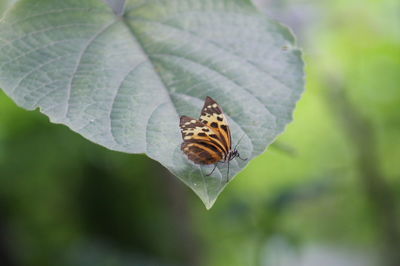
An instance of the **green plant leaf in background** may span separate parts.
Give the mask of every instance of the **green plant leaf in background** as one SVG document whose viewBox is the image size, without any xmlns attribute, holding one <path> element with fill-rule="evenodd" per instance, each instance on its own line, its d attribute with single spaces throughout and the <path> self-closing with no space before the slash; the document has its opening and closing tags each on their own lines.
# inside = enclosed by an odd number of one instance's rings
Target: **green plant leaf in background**
<svg viewBox="0 0 400 266">
<path fill-rule="evenodd" d="M 234 144 L 244 135 L 238 150 L 248 161 L 235 160 L 231 162 L 231 179 L 253 158 L 262 153 L 291 120 L 293 110 L 303 90 L 303 65 L 300 52 L 294 45 L 294 39 L 288 29 L 268 19 L 247 0 L 168 0 L 162 1 L 136 0 L 126 1 L 124 13 L 119 16 L 102 0 L 21 0 L 8 9 L 0 23 L 0 87 L 20 106 L 29 110 L 38 108 L 54 122 L 63 124 L 90 140 L 110 149 L 128 153 L 145 153 L 151 158 L 158 161 L 195 191 L 205 204 L 207 208 L 211 207 L 226 184 L 227 165 L 220 165 L 212 176 L 205 176 L 213 167 L 194 165 L 180 151 L 181 138 L 179 128 L 179 115 L 198 117 L 205 97 L 210 96 L 217 100 L 224 110 L 230 122 Z"/>
</svg>

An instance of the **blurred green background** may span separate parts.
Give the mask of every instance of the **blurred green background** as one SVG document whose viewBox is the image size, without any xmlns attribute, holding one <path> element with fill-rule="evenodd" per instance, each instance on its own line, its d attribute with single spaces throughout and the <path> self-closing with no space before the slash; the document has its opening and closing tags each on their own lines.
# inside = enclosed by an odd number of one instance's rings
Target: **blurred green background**
<svg viewBox="0 0 400 266">
<path fill-rule="evenodd" d="M 197 197 L 186 187 L 157 163 L 142 155 L 132 155 L 109 151 L 84 139 L 64 126 L 51 124 L 44 115 L 20 109 L 0 90 L 0 266 L 33 265 L 99 266 L 146 265 L 195 265 L 338 266 L 363 266 L 400 265 L 400 137 L 400 2 L 396 0 L 335 1 L 299 0 L 276 1 L 254 0 L 260 9 L 293 29 L 304 52 L 307 88 L 295 112 L 294 120 L 272 146 L 261 156 L 257 158 L 226 188 L 213 208 L 208 212 Z"/>
</svg>

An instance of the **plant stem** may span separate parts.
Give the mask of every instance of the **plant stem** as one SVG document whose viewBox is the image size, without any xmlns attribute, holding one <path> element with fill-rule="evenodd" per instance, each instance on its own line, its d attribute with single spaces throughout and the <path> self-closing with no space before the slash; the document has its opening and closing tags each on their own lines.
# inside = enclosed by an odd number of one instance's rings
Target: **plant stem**
<svg viewBox="0 0 400 266">
<path fill-rule="evenodd" d="M 0 215 L 0 265 L 5 266 L 12 266 L 16 265 L 14 261 L 13 260 L 12 255 L 10 252 L 9 239 L 6 237 L 9 237 L 9 233 L 7 232 L 7 228 L 4 222 L 5 220 L 1 214 Z"/>
<path fill-rule="evenodd" d="M 342 125 L 343 130 L 346 135 L 350 139 L 357 156 L 357 166 L 366 196 L 370 203 L 376 218 L 376 225 L 381 230 L 380 232 L 384 246 L 383 254 L 386 260 L 387 265 L 394 266 L 400 265 L 400 240 L 399 219 L 396 209 L 396 200 L 393 192 L 387 182 L 384 174 L 381 169 L 377 150 L 377 146 L 373 127 L 370 121 L 362 115 L 346 96 L 344 85 L 336 81 L 331 81 L 327 83 L 327 99 L 330 107 Z"/>
</svg>

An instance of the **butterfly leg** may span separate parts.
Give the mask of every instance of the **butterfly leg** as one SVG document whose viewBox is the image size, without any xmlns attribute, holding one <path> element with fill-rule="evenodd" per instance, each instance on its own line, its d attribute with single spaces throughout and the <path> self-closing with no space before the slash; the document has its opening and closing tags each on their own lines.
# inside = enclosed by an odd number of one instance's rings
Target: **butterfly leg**
<svg viewBox="0 0 400 266">
<path fill-rule="evenodd" d="M 238 155 L 237 157 L 242 160 L 245 161 L 249 158 L 241 158 L 239 154 Z"/>
<path fill-rule="evenodd" d="M 230 161 L 228 161 L 228 165 L 227 176 L 226 183 L 230 182 L 229 181 L 229 177 L 230 165 Z"/>
<path fill-rule="evenodd" d="M 219 162 L 217 162 L 214 166 L 213 170 L 208 174 L 205 176 L 210 176 L 215 170 Z"/>
</svg>

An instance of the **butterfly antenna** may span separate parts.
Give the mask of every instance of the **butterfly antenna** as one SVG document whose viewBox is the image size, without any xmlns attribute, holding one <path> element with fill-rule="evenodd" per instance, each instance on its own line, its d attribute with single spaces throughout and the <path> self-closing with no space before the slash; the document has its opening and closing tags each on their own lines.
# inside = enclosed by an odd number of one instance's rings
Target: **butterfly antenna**
<svg viewBox="0 0 400 266">
<path fill-rule="evenodd" d="M 235 146 L 234 150 L 236 150 L 244 136 L 246 135 L 244 133 L 240 138 L 238 142 Z"/>
</svg>

